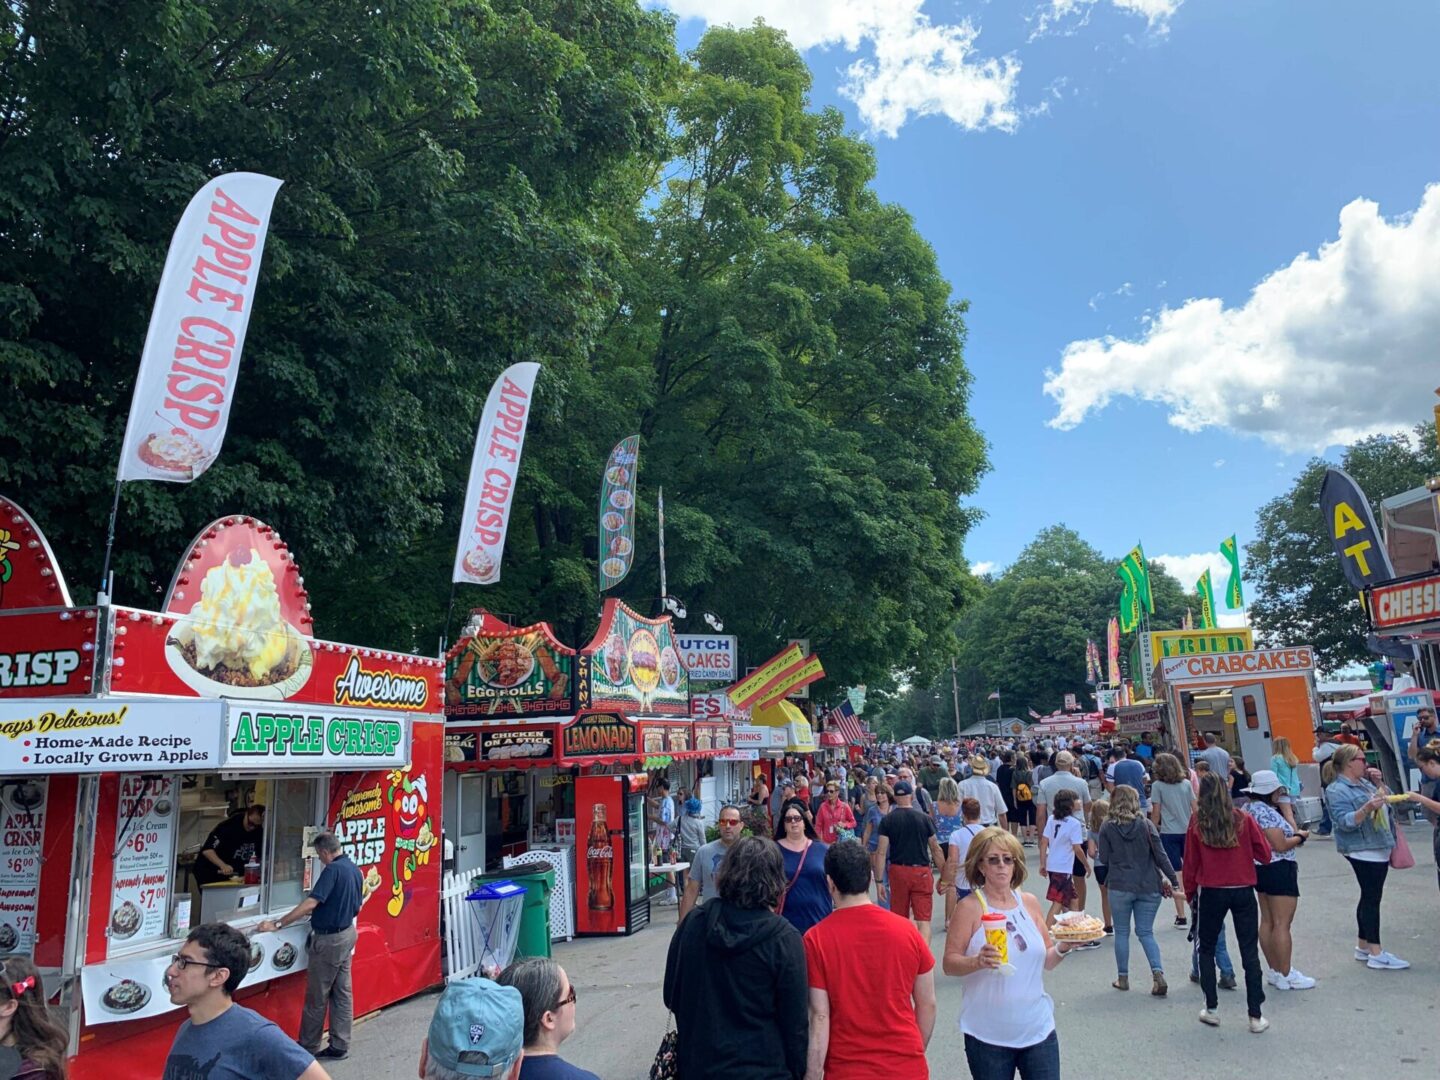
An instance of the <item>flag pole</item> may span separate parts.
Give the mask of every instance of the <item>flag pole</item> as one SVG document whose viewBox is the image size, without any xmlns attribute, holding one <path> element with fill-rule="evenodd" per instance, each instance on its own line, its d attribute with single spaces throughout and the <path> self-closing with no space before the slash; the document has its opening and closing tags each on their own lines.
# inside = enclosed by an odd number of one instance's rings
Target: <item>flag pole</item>
<svg viewBox="0 0 1440 1080">
<path fill-rule="evenodd" d="M 101 582 L 97 602 L 104 604 L 109 603 L 111 565 L 122 482 L 117 476 L 112 504 L 109 517 Z"/>
<path fill-rule="evenodd" d="M 951 663 L 952 685 L 952 698 L 956 728 L 957 739 L 960 739 L 961 729 L 961 722 L 960 711 L 958 701 L 958 682 L 955 658 L 952 656 Z"/>
<path fill-rule="evenodd" d="M 456 597 L 456 582 L 452 580 L 450 587 L 448 603 L 439 642 L 439 660 L 444 661 L 448 645 L 448 634 L 451 623 Z"/>
</svg>

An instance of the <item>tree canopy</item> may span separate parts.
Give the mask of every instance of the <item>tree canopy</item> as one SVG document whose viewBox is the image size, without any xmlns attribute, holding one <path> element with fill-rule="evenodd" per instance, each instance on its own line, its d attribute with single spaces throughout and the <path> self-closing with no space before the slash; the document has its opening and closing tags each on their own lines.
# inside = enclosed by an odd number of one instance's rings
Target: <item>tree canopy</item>
<svg viewBox="0 0 1440 1080">
<path fill-rule="evenodd" d="M 115 555 L 118 600 L 156 603 L 187 540 L 213 516 L 248 511 L 279 528 L 305 571 L 320 634 L 387 647 L 432 651 L 441 622 L 478 409 L 498 371 L 521 359 L 542 364 L 500 584 L 461 588 L 460 608 L 482 604 L 522 620 L 549 619 L 572 642 L 586 638 L 597 614 L 595 504 L 604 457 L 621 436 L 641 432 L 641 559 L 618 593 L 641 610 L 655 610 L 654 489 L 666 487 L 669 578 L 692 612 L 716 611 L 754 659 L 789 637 L 809 637 L 835 683 L 877 681 L 896 668 L 935 672 L 954 649 L 953 628 L 972 589 L 961 547 L 975 512 L 964 505 L 986 466 L 985 444 L 969 415 L 963 313 L 908 214 L 873 194 L 874 157 L 832 111 L 809 108 L 810 72 L 781 34 L 765 27 L 710 30 L 689 57 L 676 54 L 671 19 L 627 0 L 426 0 L 385 8 L 331 1 L 141 0 L 123 5 L 11 5 L 0 31 L 0 389 L 9 404 L 0 439 L 0 487 L 37 515 L 81 597 L 94 595 L 115 464 L 151 304 L 172 228 L 191 193 L 216 173 L 252 169 L 282 178 L 223 455 L 191 485 L 126 484 Z"/>
<path fill-rule="evenodd" d="M 1249 611 L 1259 637 L 1268 645 L 1313 645 L 1322 668 L 1331 670 L 1373 659 L 1366 649 L 1367 628 L 1358 594 L 1346 581 L 1319 504 L 1320 490 L 1329 462 L 1315 457 L 1306 464 L 1288 491 L 1265 504 L 1257 515 L 1256 541 L 1246 546 L 1245 580 L 1253 592 Z M 1378 435 L 1353 443 L 1342 452 L 1340 465 L 1358 484 L 1370 503 L 1377 525 L 1380 520 L 1380 500 L 1421 486 L 1440 471 L 1434 423 L 1418 425 L 1413 434 Z"/>
</svg>

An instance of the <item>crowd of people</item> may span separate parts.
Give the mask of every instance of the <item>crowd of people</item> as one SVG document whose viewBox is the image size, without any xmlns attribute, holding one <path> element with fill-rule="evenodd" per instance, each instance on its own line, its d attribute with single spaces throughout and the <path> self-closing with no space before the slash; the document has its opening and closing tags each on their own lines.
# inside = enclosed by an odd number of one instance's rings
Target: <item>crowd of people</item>
<svg viewBox="0 0 1440 1080">
<path fill-rule="evenodd" d="M 1266 991 L 1308 991 L 1317 983 L 1295 965 L 1292 927 L 1301 894 L 1296 851 L 1311 839 L 1330 836 L 1358 882 L 1355 959 L 1375 971 L 1400 971 L 1410 965 L 1381 944 L 1382 902 L 1389 869 L 1412 864 L 1395 812 L 1412 803 L 1431 821 L 1440 866 L 1440 742 L 1433 710 L 1422 710 L 1407 752 L 1424 776 L 1420 791 L 1391 795 L 1353 734 L 1317 732 L 1313 759 L 1322 766 L 1321 821 L 1303 821 L 1298 758 L 1282 738 L 1268 767 L 1249 771 L 1210 735 L 1193 754 L 1152 740 L 952 746 L 924 756 L 885 746 L 857 763 L 837 763 L 813 777 L 797 770 L 757 784 L 745 806 L 725 804 L 709 842 L 698 800 L 687 792 L 674 813 L 659 815 L 690 863 L 678 889 L 679 920 L 668 950 L 661 994 L 675 1021 L 652 1075 L 690 1080 L 847 1080 L 874 1075 L 879 1061 L 895 1080 L 929 1077 L 925 1052 L 937 1023 L 933 898 L 944 898 L 940 972 L 964 982 L 958 1021 L 973 1080 L 1055 1080 L 1062 1070 L 1054 1010 L 1043 977 L 1071 953 L 1101 946 L 1057 931 L 1086 906 L 1086 882 L 1095 879 L 1106 937 L 1114 938 L 1115 991 L 1129 992 L 1132 932 L 1150 969 L 1152 997 L 1170 994 L 1154 924 L 1167 899 L 1193 942 L 1190 977 L 1203 993 L 1202 1024 L 1220 1025 L 1219 990 L 1240 988 L 1226 945 L 1227 922 L 1239 949 L 1249 1032 L 1264 1033 Z M 171 1001 L 186 1010 L 165 1066 L 164 1080 L 327 1079 L 322 1061 L 347 1057 L 351 1023 L 347 942 L 360 892 L 353 866 L 329 833 L 315 839 L 325 869 L 309 896 L 275 925 L 309 919 L 317 954 L 298 1041 L 233 998 L 249 969 L 250 942 L 243 932 L 219 922 L 192 929 L 165 973 Z M 442 992 L 418 1057 L 421 1080 L 484 1076 L 509 1080 L 598 1080 L 560 1057 L 560 1046 L 576 1029 L 577 990 L 564 968 L 549 958 L 523 958 L 492 978 L 460 979 Z M 26 957 L 0 958 L 0 1078 L 65 1080 L 68 1031 L 49 1007 L 40 974 Z M 328 1045 L 319 1048 L 328 1012 Z"/>
</svg>

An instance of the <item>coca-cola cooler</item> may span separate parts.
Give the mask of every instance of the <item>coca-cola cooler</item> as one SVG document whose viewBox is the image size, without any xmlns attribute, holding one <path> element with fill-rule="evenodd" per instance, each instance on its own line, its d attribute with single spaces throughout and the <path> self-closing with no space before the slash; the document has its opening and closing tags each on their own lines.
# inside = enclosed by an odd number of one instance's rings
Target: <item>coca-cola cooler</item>
<svg viewBox="0 0 1440 1080">
<path fill-rule="evenodd" d="M 576 932 L 580 935 L 628 935 L 650 922 L 650 908 L 647 896 L 648 856 L 645 795 L 649 777 L 643 774 L 584 776 L 575 779 L 575 801 L 577 822 L 576 875 Z"/>
</svg>

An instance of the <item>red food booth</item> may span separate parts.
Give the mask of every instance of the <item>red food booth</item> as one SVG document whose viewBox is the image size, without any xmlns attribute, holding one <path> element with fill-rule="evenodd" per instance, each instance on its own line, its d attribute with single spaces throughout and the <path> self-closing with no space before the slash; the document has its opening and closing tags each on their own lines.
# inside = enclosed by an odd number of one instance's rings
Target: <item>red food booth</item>
<svg viewBox="0 0 1440 1080">
<path fill-rule="evenodd" d="M 189 928 L 207 921 L 228 921 L 252 936 L 252 962 L 236 999 L 296 1034 L 305 987 L 306 926 L 255 934 L 255 925 L 298 904 L 320 870 L 310 844 L 319 828 L 333 829 L 366 878 L 352 978 L 357 1017 L 411 995 L 441 981 L 439 809 L 443 739 L 440 661 L 318 640 L 295 557 L 271 528 L 248 516 L 226 517 L 204 529 L 186 552 L 159 612 L 112 605 L 75 608 L 41 531 L 18 506 L 0 497 L 0 811 L 5 821 L 0 877 L 0 951 L 30 953 L 70 1019 L 73 1077 L 124 1080 L 157 1077 L 184 1012 L 169 1001 L 163 973 Z M 254 844 L 244 846 L 249 872 L 200 884 L 195 860 L 216 825 L 266 807 Z"/>
</svg>

